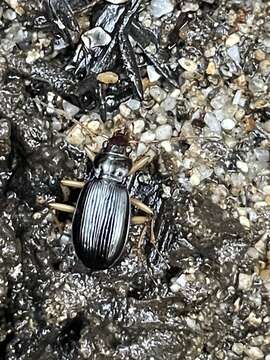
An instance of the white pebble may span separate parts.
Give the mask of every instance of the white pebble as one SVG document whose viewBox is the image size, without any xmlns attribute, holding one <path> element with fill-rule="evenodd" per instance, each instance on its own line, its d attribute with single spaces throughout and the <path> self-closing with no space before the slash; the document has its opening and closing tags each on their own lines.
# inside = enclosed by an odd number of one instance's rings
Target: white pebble
<svg viewBox="0 0 270 360">
<path fill-rule="evenodd" d="M 139 119 L 135 121 L 134 120 L 133 126 L 133 130 L 134 134 L 139 134 L 143 131 L 145 127 L 145 123 L 143 119 Z"/>
<path fill-rule="evenodd" d="M 238 284 L 238 288 L 241 290 L 249 290 L 251 288 L 252 284 L 252 275 L 244 274 L 245 273 L 240 273 L 239 275 Z"/>
<path fill-rule="evenodd" d="M 237 42 L 238 44 L 240 40 L 240 36 L 236 33 L 234 33 L 230 35 L 226 40 L 226 45 L 227 47 L 231 47 L 237 44 Z"/>
<path fill-rule="evenodd" d="M 156 129 L 156 139 L 160 141 L 167 140 L 171 138 L 172 134 L 172 127 L 169 125 L 165 124 L 160 126 Z"/>
<path fill-rule="evenodd" d="M 161 76 L 155 69 L 155 67 L 151 65 L 148 65 L 147 67 L 147 71 L 148 77 L 150 82 L 153 83 L 159 80 Z"/>
<path fill-rule="evenodd" d="M 146 144 L 153 142 L 155 139 L 156 138 L 155 133 L 154 133 L 151 131 L 148 131 L 144 132 L 141 136 L 141 140 L 140 138 L 141 142 L 142 142 Z"/>
<path fill-rule="evenodd" d="M 149 91 L 151 96 L 156 102 L 160 103 L 166 99 L 167 94 L 164 90 L 157 86 L 151 86 L 150 91 Z"/>
<path fill-rule="evenodd" d="M 121 103 L 119 107 L 120 114 L 125 118 L 129 118 L 130 117 L 132 112 L 131 113 L 131 109 L 126 105 L 127 104 Z"/>
<path fill-rule="evenodd" d="M 220 122 L 219 122 L 214 114 L 210 113 L 206 113 L 205 118 L 204 116 L 204 121 L 212 132 L 219 133 L 221 132 L 221 126 Z"/>
<path fill-rule="evenodd" d="M 158 18 L 164 15 L 172 12 L 174 8 L 174 5 L 172 1 L 170 0 L 152 0 L 151 3 L 151 10 L 154 17 Z"/>
<path fill-rule="evenodd" d="M 240 216 L 239 219 L 240 224 L 244 227 L 248 229 L 250 228 L 250 223 L 249 219 L 245 216 Z"/>
<path fill-rule="evenodd" d="M 235 127 L 235 123 L 234 120 L 230 119 L 224 119 L 221 123 L 222 128 L 225 130 L 230 131 Z"/>
<path fill-rule="evenodd" d="M 245 352 L 252 360 L 263 359 L 264 359 L 264 354 L 260 348 L 256 347 L 248 347 L 245 351 Z"/>
<path fill-rule="evenodd" d="M 236 163 L 237 168 L 243 173 L 246 173 L 244 174 L 248 173 L 249 169 L 248 164 L 242 161 L 238 160 Z"/>
<path fill-rule="evenodd" d="M 162 141 L 160 144 L 163 149 L 167 152 L 168 152 L 168 153 L 172 151 L 172 146 L 170 142 L 171 141 Z"/>
<path fill-rule="evenodd" d="M 182 68 L 189 72 L 193 73 L 194 72 L 197 70 L 197 64 L 193 61 L 189 59 L 185 58 L 180 58 L 178 61 Z"/>
<path fill-rule="evenodd" d="M 74 117 L 80 110 L 80 108 L 70 103 L 65 100 L 63 100 L 62 107 L 63 105 L 63 109 L 70 117 Z"/>
<path fill-rule="evenodd" d="M 111 41 L 111 37 L 103 28 L 99 27 L 95 27 L 90 30 L 85 32 L 81 37 L 82 42 L 84 43 L 85 47 L 89 49 L 95 47 L 104 46 L 110 43 Z"/>
<path fill-rule="evenodd" d="M 190 182 L 192 186 L 197 186 L 199 185 L 201 181 L 200 174 L 196 171 L 191 175 L 190 180 Z"/>
<path fill-rule="evenodd" d="M 241 59 L 240 54 L 239 47 L 236 45 L 233 46 L 229 48 L 228 47 L 227 53 L 230 58 L 237 64 L 240 64 Z"/>
</svg>

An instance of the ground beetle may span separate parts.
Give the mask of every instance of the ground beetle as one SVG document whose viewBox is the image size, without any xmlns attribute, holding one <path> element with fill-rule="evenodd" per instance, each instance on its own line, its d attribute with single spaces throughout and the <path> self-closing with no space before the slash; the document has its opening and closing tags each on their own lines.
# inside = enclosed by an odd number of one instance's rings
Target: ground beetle
<svg viewBox="0 0 270 360">
<path fill-rule="evenodd" d="M 152 214 L 152 210 L 137 199 L 130 199 L 127 187 L 127 180 L 128 176 L 143 167 L 149 160 L 147 156 L 136 162 L 132 166 L 132 162 L 129 156 L 130 151 L 128 135 L 124 134 L 118 133 L 104 143 L 101 151 L 94 159 L 93 170 L 87 183 L 67 180 L 62 181 L 63 185 L 74 187 L 82 187 L 77 204 L 76 208 L 68 205 L 57 203 L 49 204 L 52 208 L 63 211 L 74 212 L 72 228 L 72 237 L 75 250 L 78 257 L 83 263 L 87 267 L 93 270 L 104 270 L 114 265 L 119 259 L 125 247 L 128 235 L 131 218 L 131 204 L 143 210 L 149 217 L 138 216 L 131 219 L 134 224 L 141 224 L 146 222 Z"/>
</svg>

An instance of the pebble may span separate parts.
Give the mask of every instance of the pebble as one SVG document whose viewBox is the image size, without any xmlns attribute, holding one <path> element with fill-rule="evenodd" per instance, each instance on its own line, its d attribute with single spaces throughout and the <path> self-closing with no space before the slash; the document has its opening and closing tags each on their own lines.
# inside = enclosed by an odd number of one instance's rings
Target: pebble
<svg viewBox="0 0 270 360">
<path fill-rule="evenodd" d="M 189 59 L 185 58 L 180 58 L 178 61 L 182 68 L 189 72 L 194 73 L 197 69 L 197 64 L 193 61 Z"/>
<path fill-rule="evenodd" d="M 236 33 L 231 34 L 228 38 L 227 38 L 225 43 L 226 45 L 226 47 L 231 47 L 235 45 L 240 42 L 240 36 Z"/>
<path fill-rule="evenodd" d="M 131 110 L 126 104 L 122 103 L 121 103 L 119 107 L 120 114 L 125 118 L 129 118 L 131 116 L 132 112 Z"/>
<path fill-rule="evenodd" d="M 270 60 L 268 59 L 261 61 L 259 67 L 260 65 L 260 68 L 262 75 L 268 77 L 266 76 L 270 75 Z"/>
<path fill-rule="evenodd" d="M 108 45 L 111 41 L 111 37 L 103 28 L 99 27 L 95 27 L 91 29 L 82 34 L 81 39 L 85 46 L 90 49 L 91 48 Z"/>
<path fill-rule="evenodd" d="M 105 72 L 104 72 L 97 75 L 97 80 L 102 83 L 107 84 L 114 84 L 118 82 L 119 78 L 119 77 L 116 73 L 109 71 Z"/>
<path fill-rule="evenodd" d="M 237 45 L 235 45 L 233 46 L 229 48 L 228 47 L 227 53 L 230 58 L 237 64 L 240 64 L 241 60 L 239 48 Z"/>
<path fill-rule="evenodd" d="M 232 350 L 235 354 L 240 355 L 244 352 L 245 346 L 241 343 L 234 343 L 232 347 Z"/>
<path fill-rule="evenodd" d="M 170 0 L 152 0 L 151 3 L 151 11 L 154 17 L 159 18 L 164 15 L 170 13 L 174 10 L 174 5 L 172 1 Z"/>
<path fill-rule="evenodd" d="M 134 134 L 139 134 L 143 132 L 141 131 L 143 131 L 145 127 L 145 123 L 143 119 L 139 119 L 133 122 L 133 130 Z"/>
<path fill-rule="evenodd" d="M 250 228 L 250 223 L 249 219 L 245 216 L 240 216 L 239 219 L 240 224 L 244 227 L 248 229 Z"/>
<path fill-rule="evenodd" d="M 156 82 L 160 79 L 161 75 L 156 71 L 154 66 L 150 65 L 148 65 L 147 68 L 147 72 L 149 80 L 151 83 L 155 83 Z"/>
<path fill-rule="evenodd" d="M 153 99 L 157 102 L 160 103 L 166 99 L 167 95 L 167 93 L 162 89 L 158 86 L 151 86 L 150 89 L 150 94 Z"/>
<path fill-rule="evenodd" d="M 154 141 L 156 137 L 155 132 L 154 134 L 151 130 L 145 132 L 141 135 L 141 139 L 140 139 L 142 143 L 148 144 Z"/>
<path fill-rule="evenodd" d="M 231 131 L 235 126 L 235 121 L 231 119 L 225 119 L 221 122 L 221 126 L 224 130 L 228 131 Z"/>
<path fill-rule="evenodd" d="M 217 120 L 216 116 L 212 113 L 206 113 L 204 119 L 204 121 L 212 132 L 219 133 L 221 132 L 221 125 L 219 121 Z"/>
<path fill-rule="evenodd" d="M 243 290 L 249 290 L 251 288 L 252 284 L 252 275 L 244 274 L 245 273 L 241 273 L 239 274 L 238 285 L 238 289 Z"/>
<path fill-rule="evenodd" d="M 258 161 L 264 162 L 268 162 L 270 160 L 269 151 L 270 150 L 265 149 L 258 148 L 254 149 L 254 152 Z"/>
<path fill-rule="evenodd" d="M 245 174 L 248 173 L 249 169 L 248 164 L 240 160 L 239 159 L 236 163 L 237 168 L 243 173 Z"/>
<path fill-rule="evenodd" d="M 137 154 L 138 157 L 142 155 L 146 152 L 147 148 L 147 147 L 144 143 L 140 142 L 138 145 L 136 154 Z"/>
<path fill-rule="evenodd" d="M 170 152 L 172 151 L 172 145 L 170 141 L 162 141 L 160 144 L 160 145 L 165 151 L 169 153 Z"/>
<path fill-rule="evenodd" d="M 193 173 L 190 178 L 190 182 L 192 186 L 198 186 L 200 184 L 201 180 L 201 178 L 199 172 L 195 170 L 193 170 Z"/>
<path fill-rule="evenodd" d="M 177 104 L 176 98 L 169 96 L 162 102 L 161 107 L 166 111 L 173 111 L 176 107 L 176 102 Z"/>
<path fill-rule="evenodd" d="M 183 12 L 194 12 L 198 10 L 199 8 L 199 4 L 195 2 L 185 2 L 182 7 L 181 10 Z"/>
<path fill-rule="evenodd" d="M 207 74 L 209 75 L 213 75 L 217 74 L 217 69 L 215 63 L 212 61 L 211 60 L 208 64 L 206 71 Z"/>
<path fill-rule="evenodd" d="M 70 130 L 72 131 L 69 131 L 66 138 L 67 142 L 71 144 L 72 145 L 76 145 L 76 146 L 80 145 L 84 142 L 85 138 L 83 134 L 80 126 L 78 125 L 77 125 Z"/>
<path fill-rule="evenodd" d="M 247 355 L 252 359 L 256 360 L 257 359 L 264 359 L 264 354 L 260 348 L 256 347 L 248 347 L 245 351 L 246 355 Z"/>
<path fill-rule="evenodd" d="M 140 101 L 135 99 L 131 99 L 127 101 L 126 104 L 129 108 L 133 111 L 139 110 L 141 105 Z"/>
<path fill-rule="evenodd" d="M 211 105 L 214 109 L 218 110 L 216 109 L 221 109 L 226 104 L 227 98 L 224 94 L 219 94 L 215 96 L 211 101 Z"/>
<path fill-rule="evenodd" d="M 161 125 L 163 125 L 167 123 L 168 119 L 165 114 L 161 113 L 157 115 L 156 122 Z"/>
<path fill-rule="evenodd" d="M 17 16 L 16 12 L 10 9 L 6 10 L 3 14 L 3 18 L 7 19 L 7 20 L 11 21 L 15 20 Z"/>
<path fill-rule="evenodd" d="M 74 117 L 80 110 L 80 108 L 72 104 L 65 100 L 63 100 L 62 107 L 63 105 L 63 110 L 69 115 L 67 116 Z"/>
<path fill-rule="evenodd" d="M 171 125 L 166 124 L 159 126 L 156 130 L 156 139 L 160 141 L 167 140 L 171 138 L 172 134 L 172 129 Z"/>
</svg>

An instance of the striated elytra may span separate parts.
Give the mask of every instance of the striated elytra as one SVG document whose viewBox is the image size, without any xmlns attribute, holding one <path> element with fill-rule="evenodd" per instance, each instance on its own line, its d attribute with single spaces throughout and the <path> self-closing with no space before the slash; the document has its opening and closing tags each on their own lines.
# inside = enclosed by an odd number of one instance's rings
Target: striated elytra
<svg viewBox="0 0 270 360">
<path fill-rule="evenodd" d="M 132 162 L 128 155 L 128 140 L 126 136 L 118 134 L 105 143 L 101 152 L 95 158 L 93 172 L 89 180 L 83 188 L 79 197 L 73 219 L 72 232 L 73 242 L 77 255 L 84 265 L 93 270 L 101 270 L 106 269 L 114 265 L 121 256 L 127 240 L 130 223 L 130 201 L 126 183 L 127 177 L 132 165 Z"/>
</svg>

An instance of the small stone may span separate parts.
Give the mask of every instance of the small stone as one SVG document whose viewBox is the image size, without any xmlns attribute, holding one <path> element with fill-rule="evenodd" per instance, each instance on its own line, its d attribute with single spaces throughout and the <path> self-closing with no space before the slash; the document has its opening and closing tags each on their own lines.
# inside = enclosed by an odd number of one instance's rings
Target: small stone
<svg viewBox="0 0 270 360">
<path fill-rule="evenodd" d="M 252 276 L 247 274 L 241 273 L 239 275 L 238 284 L 238 288 L 241 290 L 249 290 L 251 288 L 252 284 Z"/>
<path fill-rule="evenodd" d="M 250 258 L 254 259 L 258 259 L 259 257 L 259 253 L 256 248 L 252 247 L 250 247 L 247 252 L 247 254 Z"/>
<path fill-rule="evenodd" d="M 211 101 L 211 106 L 216 110 L 223 108 L 224 105 L 226 104 L 227 98 L 224 94 L 219 94 L 215 96 Z"/>
<path fill-rule="evenodd" d="M 194 171 L 190 178 L 190 182 L 192 186 L 198 186 L 200 184 L 201 180 L 200 175 L 198 171 Z"/>
<path fill-rule="evenodd" d="M 168 121 L 168 119 L 166 115 L 162 113 L 159 113 L 157 116 L 156 121 L 158 124 L 163 125 L 167 123 Z"/>
<path fill-rule="evenodd" d="M 82 144 L 85 140 L 85 138 L 82 132 L 81 127 L 80 125 L 77 125 L 71 129 L 68 133 L 66 138 L 67 142 L 71 144 L 71 145 L 75 145 L 77 146 Z"/>
<path fill-rule="evenodd" d="M 241 60 L 239 49 L 240 48 L 236 45 L 233 46 L 227 49 L 227 53 L 230 58 L 237 64 L 240 64 Z"/>
<path fill-rule="evenodd" d="M 269 281 L 270 279 L 270 269 L 264 269 L 266 270 L 262 270 L 260 273 L 260 276 L 262 280 L 267 281 Z"/>
<path fill-rule="evenodd" d="M 234 120 L 230 119 L 224 119 L 221 123 L 222 128 L 227 131 L 231 131 L 235 126 L 235 124 Z"/>
<path fill-rule="evenodd" d="M 141 105 L 140 101 L 135 99 L 131 99 L 127 101 L 126 104 L 129 108 L 133 111 L 139 110 Z"/>
<path fill-rule="evenodd" d="M 118 5 L 121 4 L 125 3 L 129 0 L 105 0 L 108 2 L 112 4 Z"/>
<path fill-rule="evenodd" d="M 80 110 L 80 108 L 72 104 L 65 100 L 63 100 L 62 107 L 63 105 L 63 110 L 67 113 L 69 117 L 74 117 Z"/>
<path fill-rule="evenodd" d="M 97 75 L 97 80 L 102 83 L 107 84 L 114 84 L 118 82 L 119 78 L 119 77 L 116 73 L 109 71 L 105 72 L 104 72 Z"/>
<path fill-rule="evenodd" d="M 256 93 L 265 93 L 267 90 L 267 86 L 263 79 L 261 78 L 257 75 L 254 76 L 254 77 L 249 80 L 249 88 L 251 92 Z"/>
<path fill-rule="evenodd" d="M 172 129 L 171 125 L 164 124 L 166 125 L 164 125 L 159 126 L 156 130 L 156 139 L 160 141 L 167 140 L 171 138 L 172 134 Z"/>
<path fill-rule="evenodd" d="M 174 97 L 168 96 L 162 103 L 161 105 L 164 110 L 167 111 L 173 111 L 176 107 L 176 99 Z"/>
<path fill-rule="evenodd" d="M 159 18 L 164 15 L 170 13 L 174 10 L 174 5 L 172 1 L 170 0 L 152 0 L 151 3 L 151 11 L 154 17 Z"/>
<path fill-rule="evenodd" d="M 178 61 L 182 68 L 189 72 L 194 73 L 197 69 L 197 64 L 193 61 L 189 59 L 185 58 L 180 58 Z"/>
<path fill-rule="evenodd" d="M 241 343 L 234 343 L 232 347 L 232 350 L 235 354 L 240 355 L 244 352 L 245 346 Z"/>
<path fill-rule="evenodd" d="M 156 71 L 154 66 L 150 65 L 148 65 L 147 68 L 147 72 L 149 80 L 152 83 L 154 83 L 160 79 L 161 75 Z"/>
<path fill-rule="evenodd" d="M 212 132 L 219 133 L 221 132 L 221 125 L 219 121 L 217 120 L 216 116 L 212 113 L 206 113 L 204 119 L 204 121 Z"/>
<path fill-rule="evenodd" d="M 133 122 L 133 130 L 134 134 L 139 134 L 143 132 L 141 131 L 143 131 L 145 127 L 145 123 L 143 119 L 139 119 Z"/>
<path fill-rule="evenodd" d="M 144 143 L 140 142 L 138 145 L 137 150 L 136 152 L 137 156 L 138 157 L 144 154 L 145 154 L 145 153 L 147 149 L 147 147 Z"/>
<path fill-rule="evenodd" d="M 167 93 L 162 89 L 158 86 L 151 86 L 150 90 L 150 94 L 153 99 L 158 103 L 160 103 L 166 99 L 167 95 Z"/>
<path fill-rule="evenodd" d="M 245 216 L 240 216 L 239 219 L 240 224 L 247 229 L 251 228 L 250 227 L 250 223 L 249 219 Z"/>
<path fill-rule="evenodd" d="M 248 164 L 242 161 L 238 160 L 236 163 L 237 168 L 242 172 L 242 173 L 247 174 L 249 170 Z"/>
<path fill-rule="evenodd" d="M 261 61 L 265 60 L 266 56 L 265 52 L 260 49 L 259 49 L 255 51 L 255 59 L 259 61 Z"/>
<path fill-rule="evenodd" d="M 236 33 L 231 34 L 228 38 L 227 38 L 225 43 L 226 45 L 226 47 L 231 47 L 235 45 L 240 42 L 240 36 Z"/>
<path fill-rule="evenodd" d="M 16 12 L 10 9 L 7 10 L 3 13 L 3 17 L 8 20 L 11 21 L 15 20 L 17 16 Z"/>
<path fill-rule="evenodd" d="M 258 161 L 263 162 L 268 162 L 270 160 L 269 151 L 270 150 L 260 148 L 256 148 L 255 150 L 254 148 L 254 152 Z"/>
<path fill-rule="evenodd" d="M 263 125 L 264 130 L 268 132 L 269 134 L 270 132 L 270 120 L 267 120 Z"/>
<path fill-rule="evenodd" d="M 148 131 L 144 132 L 141 136 L 141 142 L 147 144 L 153 142 L 155 139 L 156 138 L 155 133 L 154 133 L 151 131 Z"/>
<path fill-rule="evenodd" d="M 96 120 L 91 120 L 93 121 L 89 121 L 87 124 L 87 128 L 93 133 L 97 133 L 100 128 L 100 122 Z"/>
<path fill-rule="evenodd" d="M 211 60 L 208 64 L 206 71 L 207 74 L 209 75 L 213 75 L 217 74 L 217 69 L 215 63 L 212 61 Z"/>
<path fill-rule="evenodd" d="M 264 359 L 264 353 L 259 349 L 261 348 L 255 347 L 248 347 L 245 351 L 246 355 L 248 355 L 252 360 L 263 359 Z"/>
<path fill-rule="evenodd" d="M 160 144 L 160 145 L 165 151 L 169 153 L 170 152 L 172 151 L 172 146 L 170 141 L 162 141 Z"/>
<path fill-rule="evenodd" d="M 131 116 L 132 112 L 131 110 L 126 104 L 122 103 L 121 103 L 119 107 L 120 114 L 125 118 L 129 118 Z"/>
<path fill-rule="evenodd" d="M 86 48 L 90 49 L 91 48 L 108 45 L 111 41 L 111 37 L 103 28 L 99 27 L 94 27 L 88 31 L 83 34 L 82 33 L 81 39 L 84 44 Z"/>
<path fill-rule="evenodd" d="M 267 77 L 270 73 L 270 60 L 268 59 L 261 61 L 259 67 L 260 65 L 260 68 L 262 75 Z"/>
<path fill-rule="evenodd" d="M 199 4 L 197 3 L 195 3 L 191 1 L 189 2 L 185 2 L 182 7 L 181 10 L 183 12 L 194 12 L 198 10 L 199 8 Z"/>
</svg>

